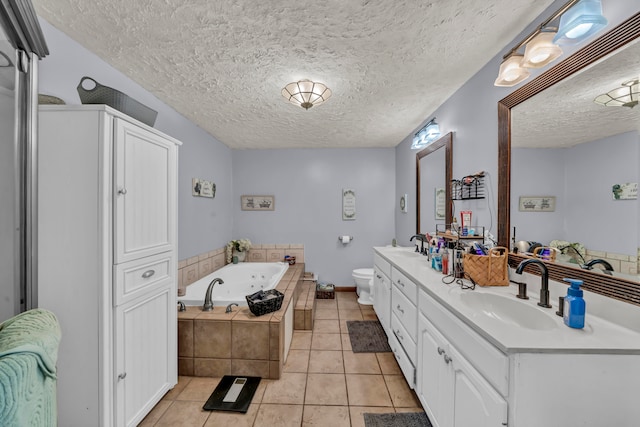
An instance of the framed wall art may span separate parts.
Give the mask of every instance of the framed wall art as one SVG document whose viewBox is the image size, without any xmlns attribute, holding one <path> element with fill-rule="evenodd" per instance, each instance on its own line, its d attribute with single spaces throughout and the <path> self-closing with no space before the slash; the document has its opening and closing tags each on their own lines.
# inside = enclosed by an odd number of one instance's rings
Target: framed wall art
<svg viewBox="0 0 640 427">
<path fill-rule="evenodd" d="M 356 220 L 356 200 L 355 191 L 352 189 L 342 189 L 342 220 Z"/>
<path fill-rule="evenodd" d="M 247 211 L 273 211 L 275 204 L 275 197 L 272 195 L 241 195 L 241 209 Z"/>
</svg>

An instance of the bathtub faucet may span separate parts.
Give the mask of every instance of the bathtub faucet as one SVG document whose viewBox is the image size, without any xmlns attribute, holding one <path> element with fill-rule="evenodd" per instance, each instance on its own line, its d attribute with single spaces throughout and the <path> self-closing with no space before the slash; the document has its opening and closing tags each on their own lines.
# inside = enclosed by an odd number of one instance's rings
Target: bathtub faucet
<svg viewBox="0 0 640 427">
<path fill-rule="evenodd" d="M 232 311 L 232 306 L 240 306 L 236 303 L 230 303 L 226 308 L 225 313 L 231 313 Z"/>
<path fill-rule="evenodd" d="M 217 283 L 221 284 L 225 284 L 223 280 L 219 278 L 214 278 L 209 285 L 206 291 L 204 303 L 202 311 L 209 311 L 213 310 L 212 293 L 213 288 Z"/>
</svg>

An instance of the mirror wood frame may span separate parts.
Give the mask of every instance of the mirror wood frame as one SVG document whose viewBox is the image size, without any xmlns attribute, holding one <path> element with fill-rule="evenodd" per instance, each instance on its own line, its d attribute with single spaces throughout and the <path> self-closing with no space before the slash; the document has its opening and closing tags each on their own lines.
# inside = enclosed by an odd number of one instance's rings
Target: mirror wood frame
<svg viewBox="0 0 640 427">
<path fill-rule="evenodd" d="M 511 172 L 511 109 L 553 85 L 570 76 L 640 37 L 640 11 L 608 32 L 599 37 L 570 56 L 498 102 L 498 244 L 509 248 L 510 234 L 510 214 L 511 192 L 510 182 Z M 640 283 L 572 267 L 546 262 L 551 279 L 560 281 L 567 276 L 583 280 L 585 289 L 640 306 Z M 509 264 L 514 267 L 527 257 L 509 253 Z M 535 269 L 529 270 L 524 270 L 539 275 Z"/>
<path fill-rule="evenodd" d="M 452 217 L 451 192 L 452 168 L 452 155 L 453 133 L 449 132 L 416 154 L 416 233 L 420 234 L 420 219 L 421 207 L 420 203 L 421 195 L 421 188 L 420 181 L 421 175 L 420 160 L 424 157 L 443 147 L 445 148 L 445 188 L 446 192 L 445 201 L 445 223 L 451 223 Z"/>
</svg>

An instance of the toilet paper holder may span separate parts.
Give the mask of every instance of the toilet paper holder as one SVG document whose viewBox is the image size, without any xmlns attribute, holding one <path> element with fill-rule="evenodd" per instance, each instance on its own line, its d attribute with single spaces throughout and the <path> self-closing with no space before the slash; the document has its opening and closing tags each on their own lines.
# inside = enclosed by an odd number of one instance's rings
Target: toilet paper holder
<svg viewBox="0 0 640 427">
<path fill-rule="evenodd" d="M 338 241 L 342 242 L 343 244 L 347 244 L 353 241 L 354 237 L 352 236 L 342 235 L 344 236 L 338 236 Z"/>
</svg>

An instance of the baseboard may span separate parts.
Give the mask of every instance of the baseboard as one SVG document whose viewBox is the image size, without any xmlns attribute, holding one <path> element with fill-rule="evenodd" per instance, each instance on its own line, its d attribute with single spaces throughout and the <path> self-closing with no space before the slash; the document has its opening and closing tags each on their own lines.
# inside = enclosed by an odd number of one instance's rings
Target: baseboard
<svg viewBox="0 0 640 427">
<path fill-rule="evenodd" d="M 336 286 L 335 288 L 335 292 L 356 292 L 356 288 L 355 286 L 351 287 L 340 287 Z"/>
</svg>

